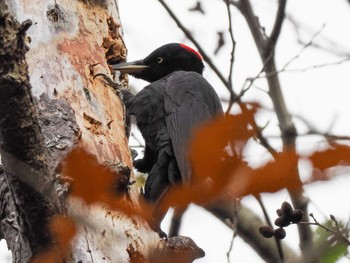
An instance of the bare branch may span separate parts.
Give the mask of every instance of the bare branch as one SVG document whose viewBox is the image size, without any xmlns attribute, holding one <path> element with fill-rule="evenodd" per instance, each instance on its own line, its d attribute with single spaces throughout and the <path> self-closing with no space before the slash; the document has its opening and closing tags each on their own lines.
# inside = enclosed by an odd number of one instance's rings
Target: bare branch
<svg viewBox="0 0 350 263">
<path fill-rule="evenodd" d="M 257 47 L 259 49 L 259 53 L 262 53 L 264 49 L 266 46 L 266 41 L 267 41 L 261 29 L 262 28 L 258 19 L 255 15 L 252 8 L 249 0 L 240 0 L 239 5 L 236 5 L 237 9 L 238 8 L 245 18 L 247 22 L 249 28 L 252 34 Z"/>
<path fill-rule="evenodd" d="M 280 34 L 282 26 L 285 16 L 285 8 L 286 6 L 287 0 L 279 0 L 279 2 L 275 20 L 273 28 L 268 40 L 269 44 L 272 44 L 274 49 Z"/>
<path fill-rule="evenodd" d="M 283 146 L 283 151 L 288 151 L 295 152 L 296 150 L 295 141 L 296 143 L 297 132 L 291 116 L 287 108 L 282 91 L 278 75 L 275 75 L 267 78 L 269 89 L 269 94 L 274 106 L 282 136 Z M 275 56 L 275 45 L 268 44 L 266 38 L 261 31 L 261 27 L 254 13 L 249 0 L 241 0 L 238 8 L 244 17 L 250 29 L 262 61 L 265 65 L 265 72 L 268 74 L 277 71 L 274 54 Z M 313 239 L 311 230 L 309 226 L 298 225 L 300 245 L 303 256 L 307 256 L 313 249 Z M 302 209 L 305 214 L 307 214 L 307 206 L 308 202 L 303 193 L 303 188 L 301 187 L 297 190 L 289 191 L 294 207 Z M 281 25 L 276 24 L 274 32 L 275 42 L 276 44 L 277 42 Z M 295 169 L 295 178 L 301 182 L 298 169 Z M 284 12 L 285 5 L 281 5 L 278 12 Z M 283 23 L 279 21 L 281 14 L 278 14 L 276 17 L 276 23 Z M 318 259 L 316 254 L 314 260 Z"/>
<path fill-rule="evenodd" d="M 265 136 L 263 136 L 262 131 L 262 129 L 255 123 L 254 122 L 255 127 L 254 125 L 253 128 L 261 145 L 266 148 L 269 153 L 274 157 L 275 157 L 279 154 L 278 153 L 270 144 Z"/>
<path fill-rule="evenodd" d="M 229 3 L 234 6 L 238 8 L 240 4 L 240 0 L 235 1 L 233 0 L 229 0 Z"/>
<path fill-rule="evenodd" d="M 236 43 L 233 35 L 232 20 L 232 16 L 230 8 L 230 6 L 227 1 L 228 0 L 225 0 L 226 5 L 227 9 L 229 24 L 229 31 L 230 37 L 232 44 L 231 56 L 230 63 L 229 75 L 228 79 L 230 86 L 231 90 L 233 87 L 233 83 L 232 85 L 233 79 L 232 81 L 233 72 L 233 68 L 235 57 L 234 55 L 235 51 Z"/>
</svg>

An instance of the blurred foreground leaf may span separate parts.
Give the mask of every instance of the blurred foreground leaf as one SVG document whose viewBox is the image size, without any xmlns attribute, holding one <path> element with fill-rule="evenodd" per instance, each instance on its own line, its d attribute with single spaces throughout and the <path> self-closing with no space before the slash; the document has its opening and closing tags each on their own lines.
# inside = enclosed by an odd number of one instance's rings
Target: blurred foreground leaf
<svg viewBox="0 0 350 263">
<path fill-rule="evenodd" d="M 348 248 L 347 244 L 333 233 L 327 231 L 321 227 L 317 227 L 315 234 L 315 250 L 320 256 L 320 263 L 334 263 L 336 262 L 347 253 L 347 248 Z M 322 225 L 330 228 L 334 228 L 333 221 L 329 220 Z"/>
</svg>

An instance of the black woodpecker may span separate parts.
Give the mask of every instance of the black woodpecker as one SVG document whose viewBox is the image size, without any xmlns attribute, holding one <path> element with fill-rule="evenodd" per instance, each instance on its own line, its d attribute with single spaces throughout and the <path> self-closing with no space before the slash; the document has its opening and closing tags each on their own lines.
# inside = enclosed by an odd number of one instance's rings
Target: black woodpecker
<svg viewBox="0 0 350 263">
<path fill-rule="evenodd" d="M 172 185 L 191 183 L 191 166 L 188 159 L 188 145 L 194 130 L 198 125 L 218 115 L 223 115 L 223 110 L 218 96 L 213 88 L 202 75 L 204 67 L 201 55 L 193 49 L 183 44 L 171 43 L 162 46 L 154 51 L 145 58 L 137 61 L 111 65 L 113 69 L 150 82 L 147 86 L 134 96 L 127 90 L 121 90 L 127 114 L 135 116 L 137 125 L 145 141 L 145 151 L 143 159 L 135 160 L 134 167 L 141 172 L 149 174 L 145 185 L 144 196 L 146 200 L 155 203 L 167 190 Z"/>
</svg>

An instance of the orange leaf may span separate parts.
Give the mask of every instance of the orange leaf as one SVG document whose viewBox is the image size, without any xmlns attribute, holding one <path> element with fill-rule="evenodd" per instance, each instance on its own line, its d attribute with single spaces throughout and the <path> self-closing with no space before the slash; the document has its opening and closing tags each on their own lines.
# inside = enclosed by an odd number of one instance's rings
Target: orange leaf
<svg viewBox="0 0 350 263">
<path fill-rule="evenodd" d="M 229 115 L 217 118 L 201 127 L 195 132 L 194 139 L 190 146 L 190 159 L 192 166 L 194 175 L 198 177 L 210 177 L 214 178 L 221 174 L 220 176 L 224 176 L 226 165 L 225 161 L 229 156 L 223 149 L 229 145 L 229 142 L 237 142 L 244 143 L 253 135 L 252 131 L 248 128 L 249 123 L 253 117 L 255 109 L 244 114 L 234 115 Z"/>
<path fill-rule="evenodd" d="M 189 154 L 193 172 L 191 185 L 187 185 L 180 187 L 172 187 L 165 197 L 162 201 L 164 207 L 175 206 L 180 207 L 185 206 L 191 202 L 202 204 L 207 203 L 220 193 L 227 185 L 230 179 L 229 176 L 233 169 L 245 163 L 232 153 L 226 152 L 227 148 L 232 151 L 230 147 L 230 143 L 236 143 L 243 147 L 249 138 L 253 137 L 253 133 L 249 128 L 249 124 L 252 120 L 257 107 L 251 109 L 242 114 L 222 116 L 216 118 L 208 123 L 204 124 L 195 131 L 190 147 Z"/>
<path fill-rule="evenodd" d="M 230 187 L 229 191 L 238 197 L 249 195 L 249 194 L 256 195 L 263 192 L 268 192 L 272 193 L 285 188 L 292 190 L 297 190 L 301 188 L 301 183 L 297 171 L 298 157 L 293 153 L 288 152 L 286 153 L 282 153 L 276 157 L 274 161 L 268 163 L 264 166 L 255 170 L 248 167 L 242 167 L 241 169 L 235 170 L 230 183 Z"/>
<path fill-rule="evenodd" d="M 114 187 L 116 183 L 118 174 L 117 174 L 106 167 L 97 162 L 96 157 L 88 153 L 83 148 L 74 148 L 68 155 L 63 163 L 62 172 L 64 176 L 72 178 L 70 195 L 82 198 L 87 204 L 98 202 L 111 203 L 111 198 L 115 195 L 114 190 L 115 191 Z"/>
<path fill-rule="evenodd" d="M 49 251 L 41 253 L 30 260 L 30 263 L 59 263 L 64 262 L 64 259 L 57 249 L 50 249 Z"/>
<path fill-rule="evenodd" d="M 58 246 L 59 246 L 61 252 L 65 255 L 67 255 L 70 250 L 70 243 L 71 239 L 75 236 L 76 232 L 76 226 L 74 222 L 70 217 L 64 216 L 57 216 L 53 218 L 52 217 L 50 224 L 50 231 L 52 235 L 56 241 Z"/>
<path fill-rule="evenodd" d="M 147 219 L 151 217 L 151 210 L 148 204 L 141 202 L 139 206 L 136 206 L 131 203 L 129 199 L 125 198 L 125 195 L 117 196 L 116 191 L 116 186 L 121 175 L 113 171 L 104 165 L 100 164 L 96 159 L 96 157 L 89 153 L 84 149 L 80 148 L 76 148 L 69 153 L 62 165 L 62 172 L 65 177 L 72 178 L 70 195 L 82 198 L 88 205 L 94 203 L 102 203 L 107 204 L 109 208 L 121 211 L 128 216 L 132 216 L 137 215 L 147 220 Z"/>
<path fill-rule="evenodd" d="M 257 169 L 252 169 L 242 160 L 235 156 L 224 151 L 224 148 L 231 144 L 235 146 L 238 144 L 245 145 L 248 139 L 253 136 L 253 132 L 249 128 L 249 124 L 253 119 L 257 106 L 253 109 L 237 115 L 231 115 L 217 118 L 211 122 L 199 128 L 196 132 L 190 148 L 190 158 L 194 175 L 191 185 L 178 188 L 172 188 L 164 201 L 164 206 L 184 206 L 191 202 L 202 204 L 209 202 L 224 191 L 228 191 L 233 197 L 242 197 L 250 194 L 255 195 L 264 192 L 275 192 L 284 188 L 291 190 L 300 190 L 302 185 L 297 171 L 298 157 L 294 152 L 288 152 L 279 154 L 276 159 Z"/>
<path fill-rule="evenodd" d="M 350 148 L 349 146 L 341 145 L 337 145 L 336 147 L 320 152 L 316 152 L 312 154 L 312 155 L 308 157 L 313 164 L 315 168 L 322 170 L 342 164 L 344 165 L 345 164 L 349 165 L 350 161 Z"/>
<path fill-rule="evenodd" d="M 56 216 L 51 219 L 49 228 L 50 228 L 51 235 L 54 241 L 53 244 L 49 250 L 42 253 L 38 255 L 29 262 L 33 263 L 56 263 L 63 262 L 67 259 L 70 254 L 71 250 L 71 246 L 70 242 L 76 233 L 76 227 L 74 221 L 70 218 L 65 216 Z"/>
</svg>

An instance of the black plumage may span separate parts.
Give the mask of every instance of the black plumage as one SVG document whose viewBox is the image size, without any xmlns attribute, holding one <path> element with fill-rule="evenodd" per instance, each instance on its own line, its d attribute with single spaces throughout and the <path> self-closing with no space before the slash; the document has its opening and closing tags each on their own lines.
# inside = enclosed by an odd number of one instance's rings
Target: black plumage
<svg viewBox="0 0 350 263">
<path fill-rule="evenodd" d="M 144 59 L 135 62 L 112 65 L 113 69 L 118 70 L 124 73 L 129 73 L 137 78 L 143 79 L 151 83 L 134 96 L 128 90 L 122 90 L 123 98 L 128 115 L 135 115 L 137 125 L 141 132 L 146 144 L 144 158 L 135 161 L 135 168 L 142 172 L 149 174 L 146 182 L 144 195 L 147 200 L 154 202 L 166 191 L 169 186 L 184 183 L 189 183 L 191 179 L 191 166 L 188 159 L 188 145 L 194 130 L 198 125 L 207 121 L 217 115 L 223 114 L 221 103 L 214 89 L 201 75 L 204 67 L 201 56 L 194 50 L 182 44 L 172 43 L 163 46 L 157 49 Z"/>
</svg>

